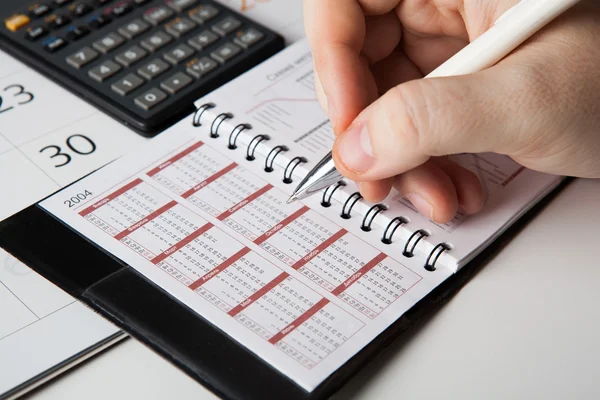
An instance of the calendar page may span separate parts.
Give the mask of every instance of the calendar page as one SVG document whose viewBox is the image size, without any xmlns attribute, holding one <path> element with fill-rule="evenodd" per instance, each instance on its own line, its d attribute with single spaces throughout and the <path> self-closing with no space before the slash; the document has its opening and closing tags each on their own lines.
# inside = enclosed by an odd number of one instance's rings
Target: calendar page
<svg viewBox="0 0 600 400">
<path fill-rule="evenodd" d="M 452 273 L 449 269 L 423 270 L 423 257 L 405 258 L 400 248 L 383 244 L 378 238 L 382 231 L 363 232 L 355 219 L 342 220 L 337 207 L 323 208 L 317 198 L 301 203 L 285 204 L 293 185 L 283 184 L 280 173 L 265 173 L 263 162 L 248 162 L 244 150 L 232 151 L 218 142 L 210 143 L 209 126 L 194 129 L 190 119 L 186 119 L 142 149 L 121 159 L 42 202 L 41 206 L 89 239 L 125 262 L 306 389 L 310 391 Z"/>
<path fill-rule="evenodd" d="M 0 189 L 0 220 L 4 219 L 117 158 L 148 141 L 43 76 L 0 50 Z M 87 351 L 114 335 L 123 336 L 116 327 L 101 318 L 14 258 L 0 250 L 0 372 L 0 394 L 24 389 L 35 380 L 39 381 L 46 372 Z M 283 35 L 289 44 L 303 36 L 301 0 L 218 0 L 223 4 L 241 12 Z M 29 356 L 36 353 L 36 362 L 31 364 Z"/>
<path fill-rule="evenodd" d="M 40 203 L 41 207 L 105 250 L 116 256 L 309 391 L 318 385 L 450 275 L 557 184 L 561 178 L 526 170 L 504 155 L 462 155 L 456 160 L 479 174 L 489 196 L 485 211 L 472 218 L 464 216 L 443 227 L 411 213 L 411 206 L 395 191 L 380 206 L 361 201 L 353 182 L 290 205 L 286 202 L 299 180 L 332 148 L 333 136 L 331 127 L 315 97 L 311 54 L 306 41 L 300 41 L 245 74 L 196 102 L 197 112 L 160 135 L 157 139 Z"/>
<path fill-rule="evenodd" d="M 147 141 L 140 136 L 129 130 L 10 56 L 0 51 L 0 188 L 0 220 L 6 218 L 120 156 L 124 151 Z M 118 328 L 102 318 L 8 254 L 0 250 L 0 361 L 0 397 L 6 393 L 21 393 L 40 383 L 59 367 L 65 367 L 90 355 L 112 339 L 126 337 Z M 35 363 L 30 357 L 35 353 Z"/>
</svg>

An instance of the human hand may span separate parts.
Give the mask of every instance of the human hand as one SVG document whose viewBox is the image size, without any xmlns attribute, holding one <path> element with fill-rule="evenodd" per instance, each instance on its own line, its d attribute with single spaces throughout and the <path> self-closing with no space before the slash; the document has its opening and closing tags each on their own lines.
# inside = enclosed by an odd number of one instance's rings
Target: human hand
<svg viewBox="0 0 600 400">
<path fill-rule="evenodd" d="M 585 177 L 600 177 L 600 6 L 597 0 L 584 0 L 550 24 L 495 66 L 479 73 L 447 78 L 420 79 L 488 29 L 502 13 L 515 4 L 517 0 L 304 0 L 305 25 L 315 64 L 315 79 L 320 102 L 331 120 L 337 137 L 333 152 L 336 167 L 345 176 L 357 182 L 364 197 L 371 202 L 381 201 L 394 186 L 422 213 L 440 223 L 448 222 L 460 207 L 468 214 L 476 213 L 482 208 L 484 200 L 480 182 L 473 173 L 448 160 L 445 156 L 460 153 L 494 152 L 507 155 L 525 167 L 548 173 Z"/>
</svg>

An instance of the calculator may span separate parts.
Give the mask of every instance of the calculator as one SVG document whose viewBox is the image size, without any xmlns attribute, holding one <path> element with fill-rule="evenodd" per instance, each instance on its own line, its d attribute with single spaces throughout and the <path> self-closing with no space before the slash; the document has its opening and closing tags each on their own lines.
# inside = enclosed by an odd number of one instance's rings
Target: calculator
<svg viewBox="0 0 600 400">
<path fill-rule="evenodd" d="M 26 0 L 0 0 L 0 47 L 30 66 L 144 136 L 153 136 L 192 112 L 194 101 L 278 52 L 285 46 L 282 37 L 236 12 L 211 0 L 48 0 L 33 2 Z"/>
</svg>

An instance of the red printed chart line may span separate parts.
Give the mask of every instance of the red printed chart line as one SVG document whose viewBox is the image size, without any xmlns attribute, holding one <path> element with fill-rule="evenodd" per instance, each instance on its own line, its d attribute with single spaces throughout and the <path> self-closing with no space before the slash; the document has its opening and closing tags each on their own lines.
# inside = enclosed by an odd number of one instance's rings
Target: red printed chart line
<svg viewBox="0 0 600 400">
<path fill-rule="evenodd" d="M 175 155 L 166 161 L 162 163 L 148 172 L 147 173 L 148 176 L 151 177 L 155 175 L 161 171 L 192 152 L 201 147 L 205 143 L 199 141 L 181 152 Z"/>
<path fill-rule="evenodd" d="M 272 228 L 256 239 L 254 241 L 255 244 L 259 245 L 266 241 L 270 237 L 298 218 L 309 210 L 308 206 L 304 206 L 280 222 Z"/>
<path fill-rule="evenodd" d="M 353 274 L 335 289 L 331 293 L 336 296 L 337 296 L 343 292 L 357 281 L 387 257 L 384 253 L 380 253 L 380 254 L 370 261 L 363 266 L 363 267 Z"/>
<path fill-rule="evenodd" d="M 519 175 L 525 170 L 525 167 L 519 167 L 516 171 L 503 182 L 501 184 L 502 187 L 505 187 L 511 182 Z"/>
<path fill-rule="evenodd" d="M 228 314 L 233 317 L 241 312 L 253 303 L 277 286 L 282 282 L 289 277 L 289 274 L 283 272 L 276 277 L 260 289 L 229 311 Z"/>
<path fill-rule="evenodd" d="M 180 241 L 151 260 L 152 264 L 157 264 L 164 260 L 177 251 L 184 247 L 191 242 L 206 232 L 214 226 L 210 223 L 207 223 Z"/>
<path fill-rule="evenodd" d="M 188 198 L 200 190 L 208 185 L 226 174 L 237 167 L 237 163 L 233 163 L 219 171 L 214 174 L 203 181 L 197 184 L 185 192 L 182 196 L 184 198 Z"/>
<path fill-rule="evenodd" d="M 195 290 L 200 287 L 205 283 L 224 270 L 233 264 L 244 256 L 250 252 L 250 248 L 245 247 L 227 259 L 222 263 L 204 275 L 188 286 L 190 289 Z"/>
<path fill-rule="evenodd" d="M 253 201 L 274 187 L 270 184 L 266 185 L 246 198 L 224 212 L 220 214 L 217 218 L 218 220 L 222 221 L 226 219 L 245 206 L 249 203 Z"/>
<path fill-rule="evenodd" d="M 80 216 L 84 217 L 89 214 L 111 201 L 121 195 L 138 185 L 142 183 L 141 179 L 137 178 L 128 184 L 124 186 L 95 203 L 81 211 L 79 213 Z"/>
<path fill-rule="evenodd" d="M 329 303 L 329 300 L 323 298 L 318 302 L 316 303 L 297 318 L 276 334 L 269 339 L 269 343 L 275 344 L 284 338 L 296 329 L 320 310 Z"/>
<path fill-rule="evenodd" d="M 120 240 L 132 233 L 146 224 L 159 216 L 175 206 L 177 202 L 173 200 L 153 212 L 139 221 L 133 224 L 121 232 L 114 236 L 115 239 Z"/>
<path fill-rule="evenodd" d="M 246 113 L 250 113 L 255 111 L 259 108 L 265 105 L 270 103 L 281 102 L 315 102 L 319 101 L 315 98 L 304 99 L 296 98 L 274 98 L 272 99 L 264 100 L 253 107 L 246 111 Z"/>
<path fill-rule="evenodd" d="M 297 270 L 304 266 L 334 243 L 345 235 L 348 231 L 342 229 L 336 233 L 323 242 L 310 252 L 301 259 L 292 265 L 293 269 Z"/>
</svg>

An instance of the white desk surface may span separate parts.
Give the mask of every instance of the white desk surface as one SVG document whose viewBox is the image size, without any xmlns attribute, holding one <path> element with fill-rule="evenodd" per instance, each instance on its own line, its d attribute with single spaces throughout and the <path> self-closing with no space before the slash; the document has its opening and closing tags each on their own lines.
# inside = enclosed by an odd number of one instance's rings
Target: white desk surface
<svg viewBox="0 0 600 400">
<path fill-rule="evenodd" d="M 599 363 L 600 347 L 600 291 L 599 234 L 600 218 L 600 180 L 578 180 L 572 183 L 505 248 L 468 283 L 466 287 L 415 333 L 389 347 L 384 354 L 371 363 L 338 394 L 334 399 L 429 399 L 600 399 Z M 204 400 L 217 398 L 204 388 L 136 341 L 130 339 L 40 389 L 29 397 L 34 400 L 107 399 L 143 398 L 147 400 L 168 398 Z"/>
</svg>

